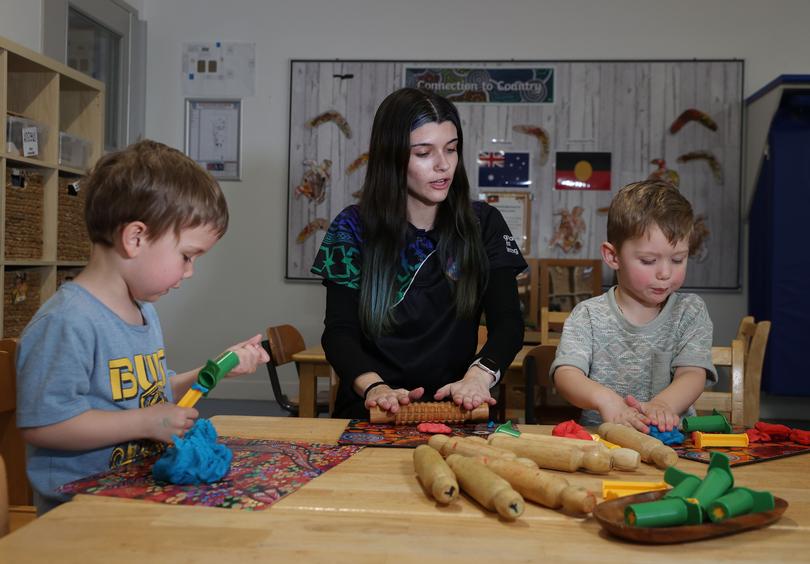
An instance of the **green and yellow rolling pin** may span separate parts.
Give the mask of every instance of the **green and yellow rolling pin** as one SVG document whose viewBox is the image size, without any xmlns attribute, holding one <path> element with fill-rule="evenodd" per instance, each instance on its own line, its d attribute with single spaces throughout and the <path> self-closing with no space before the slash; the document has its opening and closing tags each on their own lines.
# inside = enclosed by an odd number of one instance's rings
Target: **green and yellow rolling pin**
<svg viewBox="0 0 810 564">
<path fill-rule="evenodd" d="M 214 360 L 208 360 L 198 374 L 196 381 L 177 404 L 180 407 L 193 407 L 201 397 L 207 395 L 226 374 L 236 367 L 239 363 L 239 357 L 234 351 L 226 351 Z"/>
</svg>

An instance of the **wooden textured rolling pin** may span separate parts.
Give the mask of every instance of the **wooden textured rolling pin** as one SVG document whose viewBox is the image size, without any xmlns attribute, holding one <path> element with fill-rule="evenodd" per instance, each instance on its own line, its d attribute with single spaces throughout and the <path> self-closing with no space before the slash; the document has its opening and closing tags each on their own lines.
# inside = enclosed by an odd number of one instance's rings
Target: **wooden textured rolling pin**
<svg viewBox="0 0 810 564">
<path fill-rule="evenodd" d="M 515 520 L 524 512 L 525 502 L 518 492 L 513 489 L 509 483 L 476 459 L 455 454 L 451 454 L 446 459 L 447 463 L 455 474 L 462 488 L 466 492 L 487 509 L 496 511 L 502 517 L 509 520 Z"/>
<path fill-rule="evenodd" d="M 417 447 L 414 451 L 413 457 L 414 467 L 420 481 L 426 490 L 430 492 L 433 498 L 441 504 L 447 504 L 458 498 L 459 487 L 455 475 L 439 452 L 427 445 L 423 444 Z"/>
<path fill-rule="evenodd" d="M 542 470 L 529 468 L 516 461 L 506 459 L 485 457 L 477 457 L 485 466 L 509 482 L 514 489 L 525 498 L 551 508 L 556 509 L 562 507 L 567 513 L 589 513 L 593 511 L 596 501 L 595 495 L 581 487 L 571 486 L 565 478 Z"/>
<path fill-rule="evenodd" d="M 487 443 L 459 437 L 451 437 L 436 434 L 432 436 L 428 441 L 428 445 L 434 449 L 440 452 L 442 456 L 446 457 L 452 454 L 459 454 L 465 456 L 487 456 L 495 458 L 505 458 L 514 459 L 518 456 L 510 450 L 495 447 Z"/>
<path fill-rule="evenodd" d="M 612 462 L 609 454 L 599 449 L 583 449 L 563 444 L 549 444 L 526 440 L 499 433 L 493 433 L 489 438 L 490 445 L 512 451 L 518 456 L 533 460 L 542 468 L 574 472 L 581 468 L 589 472 L 598 474 L 607 473 L 612 469 Z"/>
<path fill-rule="evenodd" d="M 610 449 L 600 442 L 564 437 L 560 437 L 549 435 L 532 434 L 523 432 L 519 437 L 522 439 L 549 444 L 564 444 L 576 447 L 582 449 L 591 449 L 595 448 L 608 453 L 611 459 L 613 468 L 621 470 L 636 470 L 640 462 L 640 455 L 637 451 L 627 448 L 616 448 Z"/>
<path fill-rule="evenodd" d="M 638 451 L 643 461 L 655 464 L 658 468 L 663 469 L 676 464 L 678 460 L 678 454 L 671 448 L 663 444 L 660 440 L 640 432 L 633 428 L 619 424 L 606 422 L 600 425 L 598 432 L 600 436 L 613 443 Z"/>
<path fill-rule="evenodd" d="M 489 416 L 489 405 L 485 403 L 472 410 L 466 410 L 452 402 L 416 402 L 406 405 L 401 405 L 397 414 L 392 414 L 377 407 L 370 409 L 370 420 L 371 424 L 392 423 L 399 425 L 426 422 L 440 422 L 459 423 L 469 421 L 486 421 Z"/>
</svg>

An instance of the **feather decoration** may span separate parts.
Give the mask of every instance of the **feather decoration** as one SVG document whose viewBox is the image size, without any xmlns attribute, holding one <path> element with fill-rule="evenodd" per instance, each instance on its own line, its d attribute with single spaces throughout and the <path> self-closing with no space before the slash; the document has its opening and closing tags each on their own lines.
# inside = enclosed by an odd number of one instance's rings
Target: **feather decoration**
<svg viewBox="0 0 810 564">
<path fill-rule="evenodd" d="M 320 114 L 306 122 L 306 125 L 311 128 L 315 128 L 327 122 L 334 122 L 337 126 L 345 135 L 349 140 L 352 136 L 352 131 L 347 121 L 340 112 L 332 110 Z"/>
<path fill-rule="evenodd" d="M 542 127 L 533 125 L 514 125 L 512 128 L 513 131 L 535 137 L 539 141 L 541 149 L 540 158 L 540 164 L 543 165 L 547 162 L 550 149 L 550 140 L 547 132 Z"/>
<path fill-rule="evenodd" d="M 677 158 L 677 162 L 682 163 L 686 163 L 695 160 L 702 160 L 707 162 L 714 177 L 718 184 L 723 184 L 723 173 L 721 165 L 713 153 L 703 150 L 699 150 L 686 153 Z"/>
<path fill-rule="evenodd" d="M 688 123 L 692 121 L 696 121 L 707 128 L 713 131 L 717 131 L 718 127 L 716 122 L 706 113 L 700 110 L 693 108 L 689 108 L 680 114 L 673 122 L 670 127 L 670 133 L 675 134 Z"/>
</svg>

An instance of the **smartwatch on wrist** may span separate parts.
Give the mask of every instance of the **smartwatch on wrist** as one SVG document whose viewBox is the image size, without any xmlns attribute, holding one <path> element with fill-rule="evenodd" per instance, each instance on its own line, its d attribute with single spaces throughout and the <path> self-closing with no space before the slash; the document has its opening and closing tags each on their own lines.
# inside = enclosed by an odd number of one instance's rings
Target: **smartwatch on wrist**
<svg viewBox="0 0 810 564">
<path fill-rule="evenodd" d="M 473 362 L 469 367 L 476 366 L 485 372 L 493 376 L 493 380 L 489 387 L 492 388 L 499 382 L 501 375 L 498 364 L 492 359 L 485 357 L 480 357 Z"/>
</svg>

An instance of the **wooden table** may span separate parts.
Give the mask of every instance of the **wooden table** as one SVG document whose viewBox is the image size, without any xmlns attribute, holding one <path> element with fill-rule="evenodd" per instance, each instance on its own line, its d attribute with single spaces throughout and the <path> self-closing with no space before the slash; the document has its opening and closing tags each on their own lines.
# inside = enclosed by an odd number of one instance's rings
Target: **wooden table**
<svg viewBox="0 0 810 564">
<path fill-rule="evenodd" d="M 317 375 L 329 376 L 329 365 L 322 346 L 317 345 L 294 354 L 291 358 L 297 363 L 299 379 L 299 417 L 316 417 Z M 506 387 L 506 418 L 511 419 L 517 419 L 522 417 L 524 413 L 524 408 L 522 391 L 523 387 L 523 376 L 522 371 L 523 359 L 532 346 L 523 346 L 510 365 L 503 379 Z"/>
<path fill-rule="evenodd" d="M 212 563 L 233 562 L 326 562 L 379 563 L 430 562 L 469 564 L 476 562 L 577 562 L 601 564 L 643 562 L 682 564 L 686 559 L 698 562 L 806 562 L 810 544 L 810 456 L 802 455 L 734 469 L 737 484 L 758 489 L 766 488 L 791 503 L 785 515 L 772 527 L 686 545 L 633 545 L 606 535 L 593 518 L 576 518 L 527 502 L 525 514 L 512 524 L 483 509 L 466 496 L 450 506 L 442 508 L 427 498 L 414 475 L 410 449 L 366 448 L 264 511 L 258 512 L 166 504 L 83 495 L 0 540 L 0 562 L 53 563 L 131 562 L 140 564 L 166 562 Z M 212 419 L 220 434 L 259 438 L 336 441 L 346 420 L 220 416 Z M 660 480 L 663 472 L 644 464 L 639 472 L 611 473 L 610 479 Z M 599 492 L 601 477 L 579 473 L 563 475 L 571 482 Z M 680 460 L 679 467 L 703 476 L 707 465 Z M 523 426 L 525 430 L 550 433 L 550 427 Z"/>
</svg>

